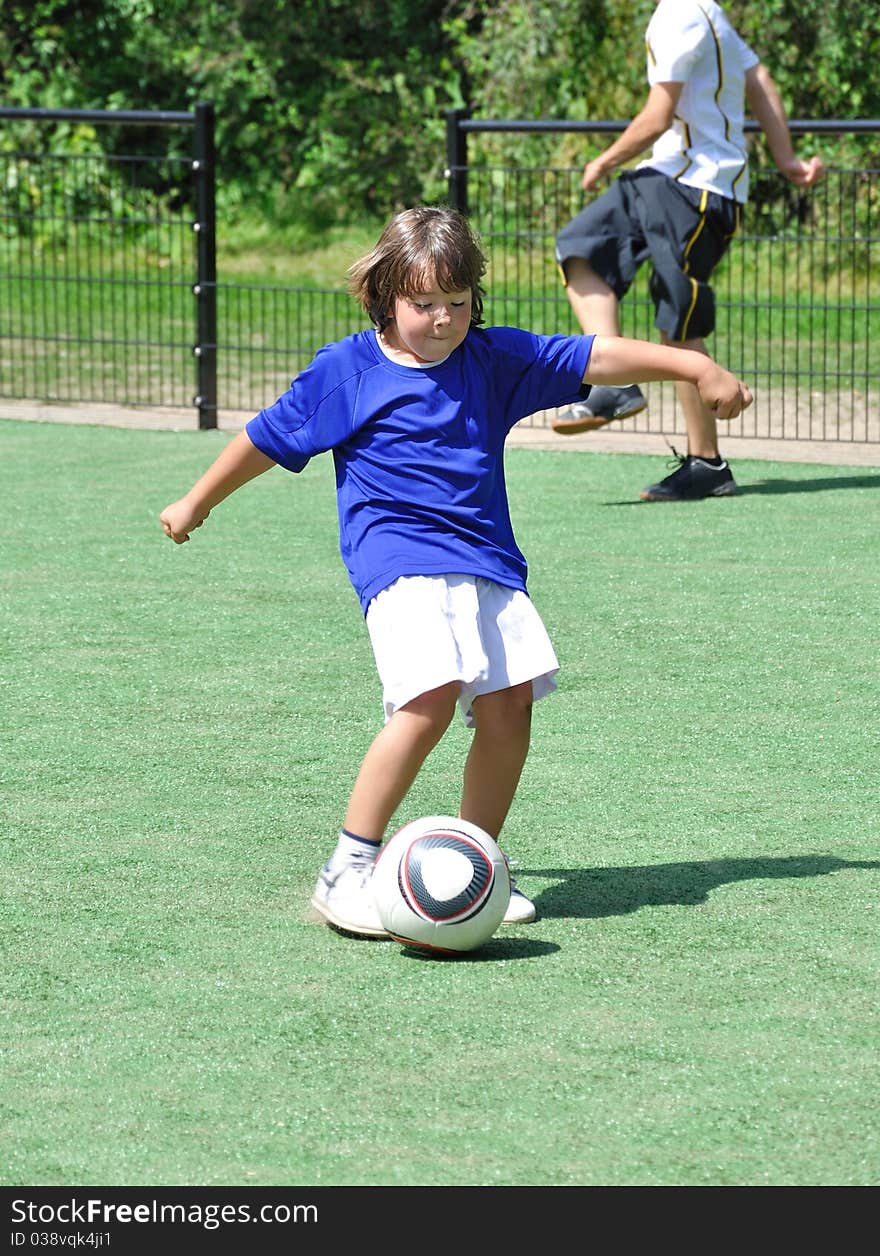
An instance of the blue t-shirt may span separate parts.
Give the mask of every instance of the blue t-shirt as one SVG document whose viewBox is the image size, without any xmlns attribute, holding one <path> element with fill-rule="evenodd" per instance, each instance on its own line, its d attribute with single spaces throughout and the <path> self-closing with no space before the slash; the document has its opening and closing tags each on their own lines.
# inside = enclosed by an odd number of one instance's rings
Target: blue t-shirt
<svg viewBox="0 0 880 1256">
<path fill-rule="evenodd" d="M 482 577 L 525 591 L 528 566 L 514 539 L 509 513 L 503 463 L 504 441 L 513 424 L 532 413 L 581 399 L 593 340 L 592 336 L 542 336 L 514 328 L 470 328 L 464 341 L 445 360 L 428 368 L 402 366 L 386 358 L 371 328 L 324 347 L 278 400 L 247 423 L 247 434 L 257 448 L 290 471 L 300 472 L 313 456 L 332 449 L 335 462 L 341 555 L 365 613 L 371 599 L 401 576 L 459 573 Z"/>
</svg>

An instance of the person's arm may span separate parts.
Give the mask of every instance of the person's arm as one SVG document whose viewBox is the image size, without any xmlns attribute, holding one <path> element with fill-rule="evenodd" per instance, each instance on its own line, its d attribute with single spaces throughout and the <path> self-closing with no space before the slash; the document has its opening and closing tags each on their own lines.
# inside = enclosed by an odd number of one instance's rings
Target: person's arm
<svg viewBox="0 0 880 1256">
<path fill-rule="evenodd" d="M 656 83 L 651 89 L 642 110 L 634 117 L 625 130 L 603 153 L 585 165 L 581 181 L 582 189 L 588 190 L 618 167 L 633 159 L 649 147 L 671 126 L 683 86 L 680 82 Z"/>
<path fill-rule="evenodd" d="M 733 374 L 720 366 L 707 354 L 699 351 L 621 337 L 595 336 L 588 366 L 583 378 L 583 383 L 620 385 L 663 380 L 683 381 L 696 385 L 703 403 L 720 419 L 733 419 L 752 403 L 753 397 L 749 388 Z"/>
<path fill-rule="evenodd" d="M 178 545 L 189 540 L 191 531 L 201 526 L 213 508 L 241 486 L 277 464 L 260 451 L 251 441 L 244 429 L 234 437 L 184 497 L 166 507 L 160 514 L 160 522 L 167 536 Z"/>
<path fill-rule="evenodd" d="M 776 166 L 787 179 L 797 185 L 808 187 L 820 181 L 824 173 L 824 167 L 820 157 L 814 156 L 807 161 L 800 160 L 795 153 L 785 110 L 781 97 L 771 75 L 763 64 L 759 63 L 746 72 L 745 81 L 746 97 L 751 110 L 766 136 Z"/>
</svg>

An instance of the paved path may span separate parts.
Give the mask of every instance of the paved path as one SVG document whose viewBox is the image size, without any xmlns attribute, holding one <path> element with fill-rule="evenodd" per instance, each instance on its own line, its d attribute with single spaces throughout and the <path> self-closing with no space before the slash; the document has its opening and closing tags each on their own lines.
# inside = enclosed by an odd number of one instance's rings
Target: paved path
<svg viewBox="0 0 880 1256">
<path fill-rule="evenodd" d="M 152 410 L 101 404 L 53 405 L 0 400 L 0 418 L 163 430 L 189 431 L 199 429 L 195 409 L 172 409 Z M 658 431 L 637 431 L 623 425 L 578 436 L 561 436 L 551 431 L 548 414 L 540 414 L 516 426 L 508 442 L 514 446 L 556 450 L 652 454 L 670 457 L 670 443 L 682 452 L 687 444 L 683 432 L 665 435 Z M 880 441 L 833 440 L 765 439 L 731 434 L 723 435 L 722 451 L 733 461 L 738 458 L 851 466 L 880 466 Z M 252 412 L 226 412 L 221 414 L 218 429 L 225 432 L 239 431 L 252 416 Z"/>
</svg>

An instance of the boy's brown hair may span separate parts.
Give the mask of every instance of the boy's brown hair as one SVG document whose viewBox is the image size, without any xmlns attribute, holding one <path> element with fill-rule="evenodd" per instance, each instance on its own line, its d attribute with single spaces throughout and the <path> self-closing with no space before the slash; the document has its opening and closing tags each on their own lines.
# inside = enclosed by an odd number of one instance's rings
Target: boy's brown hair
<svg viewBox="0 0 880 1256">
<path fill-rule="evenodd" d="M 387 225 L 374 248 L 349 268 L 349 292 L 362 306 L 380 332 L 391 320 L 394 300 L 398 297 L 413 299 L 435 283 L 445 292 L 470 290 L 472 295 L 471 326 L 482 324 L 484 290 L 480 281 L 486 269 L 487 261 L 476 235 L 464 217 L 457 210 L 441 207 L 416 207 L 399 212 Z"/>
</svg>

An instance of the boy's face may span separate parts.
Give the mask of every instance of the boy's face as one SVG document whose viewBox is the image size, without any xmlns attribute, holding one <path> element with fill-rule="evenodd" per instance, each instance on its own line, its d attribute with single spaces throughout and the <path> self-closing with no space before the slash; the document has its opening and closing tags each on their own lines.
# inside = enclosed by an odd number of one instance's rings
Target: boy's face
<svg viewBox="0 0 880 1256">
<path fill-rule="evenodd" d="M 464 339 L 470 327 L 472 308 L 472 295 L 469 289 L 456 292 L 445 292 L 436 285 L 410 298 L 398 297 L 395 301 L 392 321 L 383 332 L 384 340 L 404 355 L 410 354 L 421 363 L 438 362 L 450 354 Z"/>
</svg>

